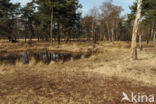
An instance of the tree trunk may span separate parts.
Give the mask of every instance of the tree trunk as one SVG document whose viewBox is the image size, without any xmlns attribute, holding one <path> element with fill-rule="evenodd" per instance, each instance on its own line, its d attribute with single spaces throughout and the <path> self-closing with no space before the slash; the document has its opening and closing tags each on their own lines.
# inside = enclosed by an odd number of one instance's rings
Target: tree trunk
<svg viewBox="0 0 156 104">
<path fill-rule="evenodd" d="M 139 47 L 141 51 L 142 49 L 142 37 L 139 33 Z"/>
<path fill-rule="evenodd" d="M 155 17 L 153 17 L 151 29 L 151 40 L 155 39 L 154 38 L 155 33 L 154 32 L 155 21 Z"/>
<path fill-rule="evenodd" d="M 68 30 L 68 36 L 66 42 L 66 43 L 71 42 L 71 30 Z"/>
<path fill-rule="evenodd" d="M 92 24 L 92 31 L 93 43 L 93 48 L 96 48 L 96 40 L 95 37 L 96 39 L 95 28 L 95 21 L 93 17 Z"/>
<path fill-rule="evenodd" d="M 112 28 L 112 38 L 111 36 L 112 40 L 111 38 L 112 41 L 110 42 L 114 42 L 114 37 L 115 39 L 114 32 L 114 28 Z"/>
<path fill-rule="evenodd" d="M 32 35 L 31 33 L 30 40 L 30 45 L 32 45 Z"/>
<path fill-rule="evenodd" d="M 30 41 L 30 45 L 32 45 L 32 38 L 34 35 L 34 29 L 32 21 L 32 18 L 28 18 L 29 31 L 29 33 L 30 37 L 29 35 Z"/>
<path fill-rule="evenodd" d="M 153 41 L 155 41 L 156 39 L 156 32 L 154 32 L 153 37 Z"/>
<path fill-rule="evenodd" d="M 108 23 L 106 21 L 106 23 L 108 34 L 109 41 L 111 41 L 110 32 Z"/>
<path fill-rule="evenodd" d="M 51 21 L 50 32 L 50 36 L 51 46 L 53 43 L 53 7 L 51 10 Z"/>
<path fill-rule="evenodd" d="M 37 29 L 36 33 L 37 31 L 37 37 L 39 43 L 40 40 L 39 31 Z"/>
<path fill-rule="evenodd" d="M 88 31 L 87 34 L 87 41 L 90 41 L 90 35 Z"/>
<path fill-rule="evenodd" d="M 27 36 L 23 37 L 25 38 L 25 44 L 27 41 Z"/>
<path fill-rule="evenodd" d="M 151 34 L 151 40 L 153 40 L 154 36 L 154 27 L 152 25 Z"/>
<path fill-rule="evenodd" d="M 149 44 L 150 40 L 150 27 L 148 30 L 147 41 L 147 46 Z"/>
<path fill-rule="evenodd" d="M 11 40 L 11 37 L 9 35 L 8 39 L 10 43 Z"/>
<path fill-rule="evenodd" d="M 153 37 L 154 45 L 155 50 L 156 48 L 156 32 L 154 32 L 154 39 Z"/>
<path fill-rule="evenodd" d="M 29 45 L 32 46 L 32 33 L 30 29 L 28 33 L 29 33 Z"/>
<path fill-rule="evenodd" d="M 58 45 L 60 45 L 60 37 L 61 39 L 60 34 L 60 24 L 58 22 L 58 38 L 57 36 L 58 40 L 57 38 L 58 41 Z"/>
<path fill-rule="evenodd" d="M 142 6 L 141 8 L 142 4 L 142 0 L 138 0 L 137 7 L 137 11 L 135 20 L 132 34 L 131 48 L 131 55 L 133 60 L 137 60 L 137 36 L 139 24 L 139 21 L 141 17 Z"/>
</svg>

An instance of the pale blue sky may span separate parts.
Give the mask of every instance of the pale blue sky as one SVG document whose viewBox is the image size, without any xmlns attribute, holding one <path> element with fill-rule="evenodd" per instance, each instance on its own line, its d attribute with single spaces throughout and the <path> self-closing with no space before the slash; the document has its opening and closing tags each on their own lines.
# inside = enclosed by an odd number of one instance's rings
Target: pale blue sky
<svg viewBox="0 0 156 104">
<path fill-rule="evenodd" d="M 89 9 L 95 6 L 99 7 L 102 3 L 103 2 L 107 0 L 80 0 L 81 5 L 82 3 L 83 8 L 82 9 L 83 15 L 88 14 L 86 13 L 90 10 Z M 122 15 L 124 15 L 130 12 L 129 8 L 130 4 L 131 6 L 135 0 L 113 0 L 113 4 L 120 6 L 123 6 L 121 7 L 125 10 L 122 12 Z M 10 0 L 15 3 L 16 2 L 21 2 L 22 5 L 27 4 L 25 3 L 32 1 L 30 0 Z"/>
</svg>

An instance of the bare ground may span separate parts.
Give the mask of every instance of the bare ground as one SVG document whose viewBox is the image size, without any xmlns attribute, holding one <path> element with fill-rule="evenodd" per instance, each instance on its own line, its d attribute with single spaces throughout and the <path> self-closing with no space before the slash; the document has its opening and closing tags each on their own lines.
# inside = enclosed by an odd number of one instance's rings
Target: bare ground
<svg viewBox="0 0 156 104">
<path fill-rule="evenodd" d="M 144 50 L 139 52 L 139 60 L 135 61 L 130 60 L 129 55 L 129 43 L 123 42 L 117 42 L 113 44 L 107 42 L 103 43 L 99 43 L 93 51 L 97 52 L 93 56 L 88 59 L 83 59 L 75 61 L 72 60 L 68 62 L 64 63 L 60 62 L 56 63 L 52 62 L 49 66 L 41 63 L 36 64 L 32 61 L 29 65 L 25 65 L 18 63 L 15 65 L 0 65 L 0 103 L 3 104 L 122 104 L 121 100 L 122 96 L 122 92 L 127 92 L 125 93 L 130 94 L 131 92 L 144 94 L 148 95 L 153 94 L 156 96 L 156 53 L 152 47 L 152 45 L 146 46 L 144 44 Z M 31 49 L 34 50 L 44 49 L 45 48 L 53 50 L 62 50 L 78 52 L 81 51 L 91 51 L 91 47 L 90 43 L 77 43 L 65 45 L 63 43 L 59 48 L 55 47 L 50 47 L 46 45 L 38 46 L 39 43 L 31 47 L 24 48 L 24 46 L 20 46 L 21 43 L 16 43 L 16 47 L 11 50 L 12 44 L 10 45 L 6 42 L 4 48 L 3 45 L 0 46 L 3 50 L 1 54 L 5 51 L 9 52 L 18 51 L 22 51 Z"/>
</svg>

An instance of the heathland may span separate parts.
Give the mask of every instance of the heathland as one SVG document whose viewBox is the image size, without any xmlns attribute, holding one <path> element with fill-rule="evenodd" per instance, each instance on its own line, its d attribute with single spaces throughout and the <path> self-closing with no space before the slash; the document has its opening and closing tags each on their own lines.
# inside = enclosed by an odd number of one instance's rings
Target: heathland
<svg viewBox="0 0 156 104">
<path fill-rule="evenodd" d="M 0 41 L 0 53 L 4 55 L 11 54 L 15 54 L 19 52 L 34 51 L 55 51 L 59 52 L 80 53 L 91 53 L 91 56 L 88 58 L 81 57 L 81 59 L 77 60 L 72 59 L 66 62 L 59 61 L 57 62 L 52 62 L 48 65 L 41 62 L 37 63 L 32 58 L 28 64 L 23 64 L 17 61 L 14 65 L 10 64 L 5 64 L 1 63 L 0 68 L 0 100 L 1 104 L 111 104 L 117 104 L 121 103 L 122 93 L 123 92 L 130 94 L 131 92 L 149 95 L 152 94 L 156 95 L 156 51 L 154 50 L 152 42 L 148 45 L 144 42 L 142 51 L 138 49 L 138 60 L 131 60 L 130 55 L 130 42 L 115 42 L 111 43 L 106 41 L 104 42 L 98 42 L 96 48 L 92 49 L 92 42 L 73 42 L 66 44 L 62 42 L 59 46 L 59 48 L 56 44 L 52 46 L 47 42 L 33 42 L 31 47 L 29 44 L 23 42 L 15 43 L 10 43 L 6 41 Z"/>
</svg>

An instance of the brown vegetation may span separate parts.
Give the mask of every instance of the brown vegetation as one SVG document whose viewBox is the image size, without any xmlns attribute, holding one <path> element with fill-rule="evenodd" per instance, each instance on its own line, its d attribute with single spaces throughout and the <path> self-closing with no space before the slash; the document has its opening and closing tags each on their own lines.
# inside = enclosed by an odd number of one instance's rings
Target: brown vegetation
<svg viewBox="0 0 156 104">
<path fill-rule="evenodd" d="M 106 42 L 97 42 L 96 54 L 87 59 L 82 58 L 81 60 L 74 61 L 72 60 L 68 62 L 64 63 L 60 62 L 56 63 L 52 62 L 48 65 L 41 63 L 36 64 L 32 62 L 28 65 L 24 65 L 20 63 L 16 63 L 16 65 L 8 65 L 4 64 L 0 66 L 0 102 L 3 104 L 59 104 L 117 104 L 121 103 L 122 93 L 123 92 L 131 93 L 130 92 L 149 94 L 156 94 L 156 58 L 154 49 L 152 44 L 148 46 L 143 43 L 143 51 L 139 51 L 139 61 L 131 61 L 129 55 L 130 47 L 130 43 L 126 42 L 116 42 L 112 43 Z M 61 44 L 59 48 L 49 46 L 48 43 L 34 43 L 33 47 L 30 47 L 24 48 L 25 44 L 22 47 L 21 43 L 16 43 L 13 45 L 8 43 L 3 42 L 5 47 L 1 48 L 3 51 L 8 50 L 8 53 L 16 50 L 20 51 L 24 51 L 32 49 L 35 50 L 41 50 L 45 48 L 53 50 L 57 49 L 77 52 L 82 51 L 86 51 L 91 50 L 92 43 L 83 43 L 83 45 L 80 43 L 75 43 L 68 45 Z"/>
</svg>

